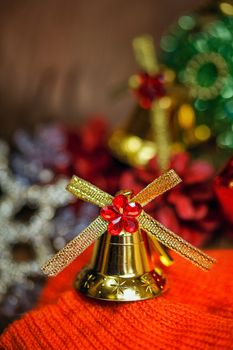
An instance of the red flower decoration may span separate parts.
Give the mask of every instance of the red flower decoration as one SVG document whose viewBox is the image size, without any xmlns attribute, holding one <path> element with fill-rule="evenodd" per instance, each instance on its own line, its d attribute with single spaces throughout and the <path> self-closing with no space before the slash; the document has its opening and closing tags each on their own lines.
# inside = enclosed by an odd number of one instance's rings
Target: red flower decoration
<svg viewBox="0 0 233 350">
<path fill-rule="evenodd" d="M 139 203 L 133 202 L 129 202 L 127 197 L 122 194 L 116 196 L 113 200 L 113 204 L 102 208 L 100 214 L 103 219 L 109 222 L 108 227 L 108 232 L 114 235 L 119 235 L 123 229 L 124 230 L 129 233 L 133 233 L 137 231 L 138 227 L 138 223 L 136 219 L 140 214 L 142 210 L 142 208 Z"/>
<path fill-rule="evenodd" d="M 161 97 L 165 95 L 165 91 L 162 74 L 150 75 L 144 72 L 137 75 L 138 82 L 138 86 L 137 87 L 133 89 L 134 93 L 138 100 L 140 106 L 145 109 L 150 109 L 154 100 Z"/>
</svg>

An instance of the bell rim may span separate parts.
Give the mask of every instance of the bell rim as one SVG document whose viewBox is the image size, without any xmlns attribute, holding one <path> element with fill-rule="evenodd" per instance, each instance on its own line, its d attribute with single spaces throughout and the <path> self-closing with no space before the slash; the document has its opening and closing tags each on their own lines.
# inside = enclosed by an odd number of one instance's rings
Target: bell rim
<svg viewBox="0 0 233 350">
<path fill-rule="evenodd" d="M 156 277 L 161 277 L 164 281 L 165 284 L 166 280 L 160 269 L 159 275 L 156 268 L 139 276 L 125 277 L 118 275 L 105 275 L 87 266 L 86 266 L 78 274 L 74 283 L 75 290 L 88 297 L 99 300 L 117 302 L 131 302 L 150 299 L 160 296 L 167 291 L 166 285 L 162 289 L 156 282 Z"/>
</svg>

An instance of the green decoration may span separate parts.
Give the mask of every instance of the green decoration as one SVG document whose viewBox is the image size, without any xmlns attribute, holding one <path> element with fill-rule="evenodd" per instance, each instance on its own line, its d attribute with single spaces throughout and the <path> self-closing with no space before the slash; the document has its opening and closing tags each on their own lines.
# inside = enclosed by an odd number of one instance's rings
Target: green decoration
<svg viewBox="0 0 233 350">
<path fill-rule="evenodd" d="M 192 104 L 196 117 L 196 125 L 206 125 L 209 129 L 211 133 L 211 137 L 215 139 L 218 147 L 232 152 L 233 148 L 233 1 L 212 1 L 208 6 L 192 14 L 183 16 L 179 18 L 176 24 L 172 26 L 169 33 L 163 36 L 161 40 L 161 46 L 163 54 L 163 62 L 176 71 L 178 82 L 189 88 Z"/>
</svg>

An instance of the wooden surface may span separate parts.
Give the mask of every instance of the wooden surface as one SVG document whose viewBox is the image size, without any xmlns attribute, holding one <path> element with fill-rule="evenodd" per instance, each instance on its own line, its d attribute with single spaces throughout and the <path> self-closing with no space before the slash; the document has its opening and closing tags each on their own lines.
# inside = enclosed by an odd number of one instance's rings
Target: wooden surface
<svg viewBox="0 0 233 350">
<path fill-rule="evenodd" d="M 13 0 L 0 2 L 0 115 L 1 121 L 0 136 L 9 136 L 16 127 L 34 125 L 38 120 L 53 119 L 79 120 L 91 112 L 105 113 L 114 124 L 124 119 L 130 109 L 132 103 L 131 98 L 126 96 L 117 101 L 112 101 L 109 94 L 112 88 L 122 83 L 136 68 L 131 48 L 131 41 L 134 36 L 144 33 L 152 33 L 158 45 L 160 36 L 179 15 L 198 7 L 204 1 L 198 0 L 178 0 L 174 1 L 166 0 L 161 1 L 149 0 L 100 0 L 96 1 L 74 0 Z"/>
</svg>

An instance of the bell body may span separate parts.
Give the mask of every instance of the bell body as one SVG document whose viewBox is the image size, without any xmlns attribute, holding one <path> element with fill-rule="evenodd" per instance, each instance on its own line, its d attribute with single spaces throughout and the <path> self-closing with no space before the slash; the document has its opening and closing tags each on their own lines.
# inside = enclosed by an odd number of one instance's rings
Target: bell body
<svg viewBox="0 0 233 350">
<path fill-rule="evenodd" d="M 114 236 L 108 233 L 103 234 L 95 244 L 93 255 L 90 264 L 81 271 L 77 277 L 75 284 L 76 289 L 87 296 L 99 299 L 113 301 L 134 301 L 152 298 L 161 294 L 165 284 L 165 280 L 160 270 L 155 268 L 155 263 L 152 258 L 149 242 L 145 233 L 138 230 L 135 234 L 129 234 L 124 231 L 118 236 Z"/>
<path fill-rule="evenodd" d="M 113 154 L 119 159 L 123 162 L 129 164 L 133 166 L 143 166 L 147 164 L 149 160 L 153 158 L 157 154 L 157 149 L 156 144 L 153 139 L 153 134 L 151 129 L 149 112 L 139 107 L 137 107 L 130 116 L 125 127 L 123 127 L 114 131 L 109 140 L 109 146 Z"/>
</svg>

